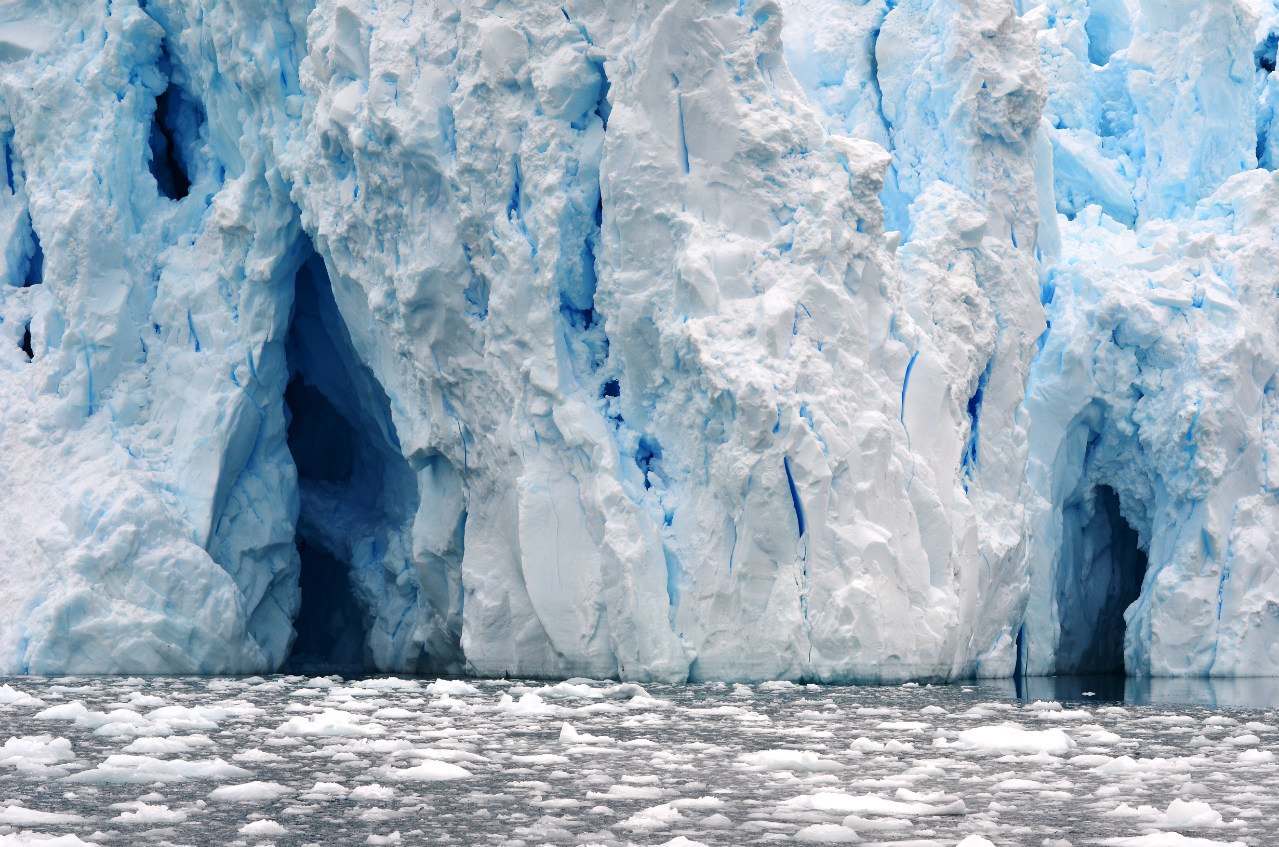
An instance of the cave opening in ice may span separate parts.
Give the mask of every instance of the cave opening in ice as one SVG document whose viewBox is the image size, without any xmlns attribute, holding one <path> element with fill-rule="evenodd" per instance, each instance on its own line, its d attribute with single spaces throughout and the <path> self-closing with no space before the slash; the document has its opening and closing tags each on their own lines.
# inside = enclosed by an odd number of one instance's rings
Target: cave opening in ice
<svg viewBox="0 0 1279 847">
<path fill-rule="evenodd" d="M 171 76 L 168 86 L 156 98 L 155 109 L 148 139 L 148 165 L 161 195 L 172 200 L 181 200 L 189 194 L 195 170 L 195 156 L 206 119 L 204 108 Z M 162 49 L 159 65 L 161 71 L 168 75 L 175 73 L 167 49 Z"/>
<path fill-rule="evenodd" d="M 303 535 L 297 542 L 301 565 L 300 582 L 302 605 L 293 625 L 297 635 L 286 667 L 303 672 L 315 669 L 364 670 L 365 614 L 353 592 L 348 564 L 337 559 L 321 546 L 309 543 Z"/>
<path fill-rule="evenodd" d="M 1147 566 L 1147 557 L 1141 547 L 1138 533 L 1121 514 L 1119 495 L 1109 485 L 1099 485 L 1067 502 L 1063 511 L 1062 552 L 1055 585 L 1055 597 L 1059 620 L 1056 672 L 1062 675 L 1125 674 L 1125 612 L 1139 597 Z"/>
<path fill-rule="evenodd" d="M 27 266 L 21 287 L 28 288 L 43 283 L 44 253 L 37 233 L 31 227 L 30 234 L 31 251 L 28 255 Z"/>
<path fill-rule="evenodd" d="M 284 397 L 288 416 L 288 445 L 297 468 L 300 505 L 296 542 L 300 559 L 301 606 L 293 622 L 297 637 L 285 666 L 291 670 L 364 670 L 370 667 L 369 639 L 377 601 L 373 595 L 381 583 L 389 537 L 400 531 L 417 507 L 413 473 L 400 454 L 386 394 L 357 355 L 336 302 L 325 263 L 313 252 L 297 272 L 292 320 L 286 344 L 291 379 Z"/>
</svg>

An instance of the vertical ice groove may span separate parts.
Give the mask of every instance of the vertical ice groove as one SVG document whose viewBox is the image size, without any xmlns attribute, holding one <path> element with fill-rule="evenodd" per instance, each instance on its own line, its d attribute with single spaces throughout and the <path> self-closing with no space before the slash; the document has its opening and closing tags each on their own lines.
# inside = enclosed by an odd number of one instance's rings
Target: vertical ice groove
<svg viewBox="0 0 1279 847">
<path fill-rule="evenodd" d="M 807 531 L 803 507 L 798 490 L 797 490 L 791 468 L 789 457 L 783 457 L 783 463 L 795 518 L 799 537 L 803 537 Z"/>
<path fill-rule="evenodd" d="M 919 354 L 916 350 L 911 355 L 906 367 L 904 375 L 902 379 L 900 405 L 901 407 L 900 418 L 903 424 L 905 424 L 906 408 L 906 400 L 911 374 Z"/>
<path fill-rule="evenodd" d="M 672 79 L 676 94 L 675 95 L 677 119 L 677 131 L 678 135 L 677 156 L 685 175 L 690 173 L 689 153 L 685 120 L 684 99 L 683 93 L 680 89 L 679 78 L 672 73 Z"/>
<path fill-rule="evenodd" d="M 15 172 L 13 159 L 14 155 L 13 144 L 14 137 L 12 131 L 0 134 L 0 153 L 4 158 L 5 185 L 10 194 L 17 195 L 17 185 L 15 179 Z"/>
<path fill-rule="evenodd" d="M 977 386 L 967 403 L 966 411 L 969 419 L 969 435 L 961 461 L 965 480 L 971 479 L 978 462 L 978 454 L 980 443 L 980 411 L 994 362 L 993 357 L 987 364 L 978 379 Z"/>
<path fill-rule="evenodd" d="M 27 288 L 43 283 L 45 259 L 39 236 L 34 227 L 30 227 L 29 236 L 29 252 L 27 252 L 25 270 L 22 275 L 22 287 Z"/>
</svg>

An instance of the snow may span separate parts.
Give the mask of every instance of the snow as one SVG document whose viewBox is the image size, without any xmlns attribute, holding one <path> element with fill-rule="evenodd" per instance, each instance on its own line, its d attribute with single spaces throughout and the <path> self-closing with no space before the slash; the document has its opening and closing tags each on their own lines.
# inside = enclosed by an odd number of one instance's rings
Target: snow
<svg viewBox="0 0 1279 847">
<path fill-rule="evenodd" d="M 511 691 L 508 709 L 533 721 L 583 697 L 635 709 L 649 681 L 890 681 L 1106 671 L 1155 676 L 1277 675 L 1279 491 L 1279 303 L 1273 295 L 1277 147 L 1273 4 L 1250 0 L 984 0 L 980 2 L 743 0 L 742 4 L 554 2 L 381 4 L 320 0 L 303 10 L 242 0 L 65 5 L 13 0 L 0 16 L 0 269 L 0 556 L 8 575 L 0 609 L 0 672 L 256 673 L 312 666 L 450 677 L 380 682 L 365 695 L 416 689 L 443 705 L 475 694 L 462 675 L 573 680 Z M 224 721 L 127 693 L 91 716 L 102 736 L 159 737 Z M 282 716 L 282 738 L 377 736 L 382 725 L 339 703 L 333 713 Z M 45 705 L 2 686 L 5 714 Z"/>
</svg>

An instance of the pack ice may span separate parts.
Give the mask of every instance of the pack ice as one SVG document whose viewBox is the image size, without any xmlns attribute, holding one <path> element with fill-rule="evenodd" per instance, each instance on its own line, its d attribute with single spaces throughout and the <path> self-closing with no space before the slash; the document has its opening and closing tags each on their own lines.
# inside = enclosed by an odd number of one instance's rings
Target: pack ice
<svg viewBox="0 0 1279 847">
<path fill-rule="evenodd" d="M 1273 0 L 565 0 L 317 0 L 119 0 L 72 3 L 0 2 L 0 245 L 5 283 L 0 289 L 0 672 L 257 672 L 318 662 L 375 670 L 559 677 L 851 681 L 1117 670 L 1150 675 L 1279 675 L 1279 232 L 1275 232 L 1279 16 Z"/>
</svg>

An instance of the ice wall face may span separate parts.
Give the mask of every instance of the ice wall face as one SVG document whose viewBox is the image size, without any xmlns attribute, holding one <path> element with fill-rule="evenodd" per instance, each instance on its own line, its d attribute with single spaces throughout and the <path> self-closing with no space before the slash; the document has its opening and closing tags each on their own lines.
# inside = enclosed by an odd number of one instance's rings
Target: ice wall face
<svg viewBox="0 0 1279 847">
<path fill-rule="evenodd" d="M 9 180 L 0 193 L 3 252 L 0 454 L 0 551 L 10 581 L 0 625 L 0 671 L 258 671 L 328 662 L 386 670 L 639 678 L 872 680 L 1049 670 L 1122 658 L 1128 670 L 1167 673 L 1276 672 L 1269 560 L 1275 304 L 1268 216 L 1273 54 L 1266 8 L 1114 0 L 889 2 L 261 3 L 116 0 L 99 6 L 8 3 L 0 12 L 0 129 Z"/>
<path fill-rule="evenodd" d="M 958 570 L 968 538 L 962 520 L 951 526 L 953 475 L 936 482 L 902 426 L 918 332 L 904 312 L 876 201 L 887 156 L 869 144 L 825 135 L 780 54 L 781 10 L 770 4 L 710 11 L 701 3 L 651 7 L 550 6 L 504 15 L 485 10 L 422 9 L 362 41 L 368 23 L 346 8 L 313 17 L 313 61 L 301 68 L 317 102 L 297 160 L 304 225 L 349 287 L 334 286 L 357 351 L 388 389 L 404 455 L 429 467 L 414 531 L 427 554 L 464 519 L 462 556 L 440 563 L 464 588 L 452 612 L 466 664 L 481 673 L 580 674 L 670 678 L 951 674 L 965 665 L 975 622 L 961 607 Z M 432 615 L 448 615 L 451 597 L 425 595 Z"/>
<path fill-rule="evenodd" d="M 1268 529 L 1278 515 L 1269 467 L 1276 360 L 1272 173 L 1255 167 L 1258 156 L 1266 163 L 1275 10 L 1242 4 L 1145 3 L 1124 10 L 1101 6 L 1095 25 L 1092 8 L 1074 2 L 1035 9 L 1045 66 L 1053 67 L 1045 116 L 1061 230 L 1060 254 L 1045 261 L 1044 298 L 1049 324 L 1025 394 L 1032 423 L 1030 477 L 1039 507 L 1032 522 L 1033 554 L 1024 643 L 1026 670 L 1046 673 L 1072 665 L 1062 645 L 1101 602 L 1095 588 L 1062 592 L 1063 575 L 1080 567 L 1081 544 L 1094 566 L 1121 573 L 1134 550 L 1103 549 L 1087 538 L 1100 510 L 1098 491 L 1113 491 L 1147 561 L 1140 596 L 1124 613 L 1126 669 L 1136 673 L 1240 675 L 1274 673 L 1275 583 Z M 1106 65 L 1097 67 L 1094 39 L 1109 44 Z"/>
<path fill-rule="evenodd" d="M 1031 476 L 1047 502 L 1036 526 L 1039 537 L 1054 541 L 1076 525 L 1060 511 L 1076 502 L 1088 514 L 1094 488 L 1105 484 L 1117 491 L 1124 517 L 1138 533 L 1150 561 L 1140 599 L 1126 612 L 1128 668 L 1164 674 L 1245 674 L 1271 670 L 1274 578 L 1268 546 L 1276 508 L 1269 467 L 1276 360 L 1271 208 L 1276 188 L 1269 173 L 1252 171 L 1229 181 L 1185 219 L 1144 224 L 1134 232 L 1093 212 L 1082 214 L 1063 231 L 1063 256 L 1071 258 L 1049 276 L 1051 325 L 1026 398 L 1040 438 L 1032 438 Z M 1043 590 L 1061 563 L 1052 543 L 1038 546 L 1027 623 L 1029 670 L 1051 670 L 1056 657 L 1052 621 L 1081 615 L 1068 601 L 1051 610 Z"/>
<path fill-rule="evenodd" d="M 271 664 L 283 657 L 296 601 L 293 540 L 296 497 L 278 388 L 285 374 L 281 337 L 287 324 L 298 228 L 283 182 L 267 179 L 258 148 L 264 114 L 226 78 L 212 91 L 189 44 L 165 37 L 156 21 L 133 6 L 5 6 L 3 80 L 7 188 L 0 193 L 5 212 L 4 365 L 3 476 L 9 489 L 1 508 L 7 585 L 0 664 L 8 671 L 231 670 Z M 172 137 L 184 147 L 160 167 L 184 168 L 190 184 L 183 200 L 164 198 L 148 164 L 156 99 L 175 86 L 205 110 Z M 265 100 L 274 94 L 265 83 L 244 88 Z"/>
</svg>

